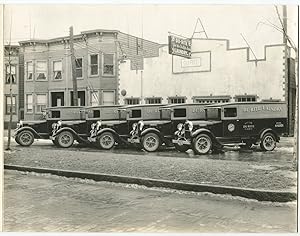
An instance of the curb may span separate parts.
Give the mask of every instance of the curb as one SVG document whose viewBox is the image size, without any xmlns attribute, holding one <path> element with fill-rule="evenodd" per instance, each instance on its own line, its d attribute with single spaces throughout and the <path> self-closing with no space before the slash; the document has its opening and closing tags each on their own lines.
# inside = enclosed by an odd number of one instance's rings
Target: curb
<svg viewBox="0 0 300 236">
<path fill-rule="evenodd" d="M 95 173 L 81 172 L 65 170 L 53 169 L 30 167 L 26 166 L 12 165 L 8 165 L 4 165 L 4 169 L 21 171 L 28 172 L 44 173 L 67 177 L 86 179 L 90 179 L 96 181 L 105 181 L 109 182 L 122 183 L 142 185 L 149 187 L 160 187 L 173 189 L 186 191 L 201 192 L 210 192 L 216 194 L 229 194 L 234 196 L 238 196 L 246 198 L 255 199 L 260 201 L 283 202 L 293 201 L 297 199 L 297 193 L 295 192 L 262 190 L 246 188 L 238 188 L 225 186 L 213 185 L 208 185 L 189 183 L 185 183 L 181 182 L 164 180 L 145 178 L 132 177 L 119 175 L 111 175 L 100 173 Z"/>
</svg>

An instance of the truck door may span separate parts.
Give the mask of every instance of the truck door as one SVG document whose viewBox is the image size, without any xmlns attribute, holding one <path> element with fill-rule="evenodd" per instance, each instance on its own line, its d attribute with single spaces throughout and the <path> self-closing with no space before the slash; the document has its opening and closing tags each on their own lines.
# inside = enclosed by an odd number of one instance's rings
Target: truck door
<svg viewBox="0 0 300 236">
<path fill-rule="evenodd" d="M 225 107 L 223 111 L 223 119 L 222 117 L 223 123 L 223 136 L 226 137 L 230 138 L 231 137 L 236 137 L 240 135 L 239 124 L 240 121 L 239 120 L 237 116 L 237 108 L 235 107 Z"/>
</svg>

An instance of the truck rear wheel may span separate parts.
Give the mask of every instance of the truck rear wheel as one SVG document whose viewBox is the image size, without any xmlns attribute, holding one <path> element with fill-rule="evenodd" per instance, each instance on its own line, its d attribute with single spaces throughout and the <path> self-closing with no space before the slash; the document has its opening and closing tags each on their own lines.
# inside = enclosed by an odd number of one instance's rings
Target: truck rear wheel
<svg viewBox="0 0 300 236">
<path fill-rule="evenodd" d="M 260 145 L 261 149 L 265 151 L 271 151 L 275 149 L 276 145 L 276 140 L 274 134 L 270 133 L 272 132 L 267 132 L 269 133 L 264 134 L 261 140 Z"/>
<path fill-rule="evenodd" d="M 211 150 L 212 146 L 212 142 L 210 137 L 206 134 L 202 133 L 203 134 L 199 134 L 196 138 L 193 139 L 192 147 L 195 153 L 201 155 L 206 154 Z"/>
</svg>

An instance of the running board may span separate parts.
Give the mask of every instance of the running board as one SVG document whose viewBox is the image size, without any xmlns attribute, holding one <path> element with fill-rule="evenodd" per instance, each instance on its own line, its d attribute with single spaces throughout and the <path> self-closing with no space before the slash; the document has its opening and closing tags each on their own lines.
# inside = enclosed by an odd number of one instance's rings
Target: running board
<svg viewBox="0 0 300 236">
<path fill-rule="evenodd" d="M 225 143 L 220 143 L 224 146 L 230 146 L 228 147 L 240 146 L 244 146 L 247 144 L 245 143 L 227 143 L 229 144 Z"/>
</svg>

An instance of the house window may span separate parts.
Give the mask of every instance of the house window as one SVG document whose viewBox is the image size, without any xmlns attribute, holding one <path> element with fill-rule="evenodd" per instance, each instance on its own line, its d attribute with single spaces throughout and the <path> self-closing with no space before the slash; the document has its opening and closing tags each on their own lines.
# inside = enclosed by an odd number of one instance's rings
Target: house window
<svg viewBox="0 0 300 236">
<path fill-rule="evenodd" d="M 91 106 L 94 106 L 99 105 L 99 92 L 97 91 L 91 91 L 90 96 L 90 102 Z"/>
<path fill-rule="evenodd" d="M 78 78 L 82 78 L 83 76 L 82 63 L 83 59 L 82 58 L 78 58 L 75 60 L 76 68 L 76 77 Z"/>
<path fill-rule="evenodd" d="M 16 83 L 16 65 L 6 65 L 6 84 L 9 84 L 10 82 L 10 78 L 12 79 L 12 83 Z"/>
<path fill-rule="evenodd" d="M 27 94 L 26 97 L 26 112 L 28 113 L 32 113 L 33 111 L 33 95 L 31 94 Z"/>
<path fill-rule="evenodd" d="M 85 106 L 85 91 L 78 91 L 78 106 Z M 73 93 L 73 91 L 70 92 L 71 100 L 71 106 L 74 106 Z"/>
<path fill-rule="evenodd" d="M 200 96 L 194 96 L 193 98 L 193 102 L 196 103 L 206 104 L 217 103 L 226 103 L 230 101 L 231 97 L 229 96 L 214 96 L 210 95 L 212 96 L 206 96 L 208 97 L 202 96 L 204 97 Z"/>
<path fill-rule="evenodd" d="M 27 62 L 26 65 L 26 79 L 29 80 L 33 80 L 33 62 Z"/>
<path fill-rule="evenodd" d="M 47 75 L 47 62 L 45 61 L 37 61 L 36 66 L 36 76 L 37 74 L 36 80 L 46 80 L 47 78 L 46 73 Z"/>
<path fill-rule="evenodd" d="M 36 97 L 36 111 L 37 113 L 41 113 L 42 111 L 46 109 L 47 103 L 47 94 L 37 94 Z"/>
<path fill-rule="evenodd" d="M 16 96 L 14 95 L 12 96 L 12 100 L 11 102 L 11 98 L 10 96 L 6 96 L 6 114 L 10 114 L 10 109 L 12 109 L 12 113 L 15 114 L 16 114 Z"/>
<path fill-rule="evenodd" d="M 98 75 L 98 54 L 93 54 L 95 55 L 90 55 L 90 75 Z"/>
<path fill-rule="evenodd" d="M 125 98 L 124 101 L 126 105 L 130 105 L 139 104 L 140 103 L 140 99 L 138 98 Z"/>
<path fill-rule="evenodd" d="M 103 75 L 114 75 L 114 54 L 104 54 L 103 57 Z"/>
<path fill-rule="evenodd" d="M 62 61 L 54 61 L 53 64 L 53 70 L 54 80 L 61 80 L 62 78 Z"/>
<path fill-rule="evenodd" d="M 102 91 L 102 104 L 105 105 L 114 105 L 115 103 L 115 92 L 113 91 Z"/>
<path fill-rule="evenodd" d="M 237 95 L 239 96 L 235 96 L 235 101 L 238 102 L 255 102 L 257 101 L 257 97 L 259 96 L 255 95 Z"/>
<path fill-rule="evenodd" d="M 169 97 L 168 99 L 169 103 L 173 104 L 184 103 L 185 103 L 186 99 L 186 97 Z"/>
<path fill-rule="evenodd" d="M 161 104 L 162 102 L 162 98 L 156 97 L 153 97 L 149 98 L 145 98 L 146 105 L 147 104 Z"/>
</svg>

